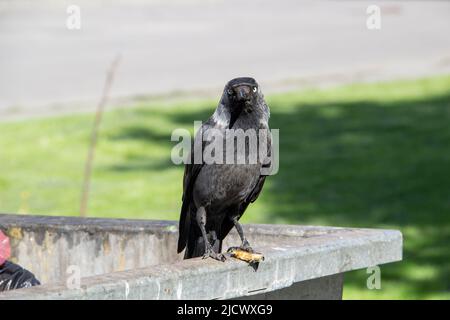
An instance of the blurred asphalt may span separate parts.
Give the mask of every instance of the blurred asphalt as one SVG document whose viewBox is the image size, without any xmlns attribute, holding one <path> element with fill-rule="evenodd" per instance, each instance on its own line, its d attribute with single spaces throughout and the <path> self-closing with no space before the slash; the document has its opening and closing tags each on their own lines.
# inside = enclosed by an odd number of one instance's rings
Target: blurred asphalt
<svg viewBox="0 0 450 320">
<path fill-rule="evenodd" d="M 0 0 L 0 117 L 15 115 L 23 116 L 59 112 L 69 104 L 72 112 L 83 106 L 92 109 L 101 92 L 106 70 L 116 54 L 120 53 L 122 57 L 112 92 L 112 98 L 165 94 L 192 91 L 217 96 L 226 81 L 233 77 L 245 75 L 254 76 L 268 92 L 311 86 L 360 81 L 372 81 L 450 73 L 450 2 L 440 1 L 369 1 L 249 0 L 146 1 L 140 0 L 93 0 L 49 1 Z M 369 4 L 379 4 L 382 11 L 382 28 L 378 32 L 366 29 L 366 9 Z M 66 8 L 70 3 L 81 6 L 81 31 L 71 31 L 66 28 Z"/>
</svg>

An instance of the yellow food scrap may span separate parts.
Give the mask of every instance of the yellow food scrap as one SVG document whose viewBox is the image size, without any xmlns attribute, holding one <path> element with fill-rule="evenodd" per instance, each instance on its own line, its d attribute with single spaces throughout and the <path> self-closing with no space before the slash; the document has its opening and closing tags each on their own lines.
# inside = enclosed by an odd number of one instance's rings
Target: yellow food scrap
<svg viewBox="0 0 450 320">
<path fill-rule="evenodd" d="M 249 263 L 253 263 L 260 262 L 264 260 L 264 256 L 260 253 L 253 252 L 249 252 L 238 248 L 230 248 L 228 252 L 230 253 L 232 257 L 245 261 Z"/>
</svg>

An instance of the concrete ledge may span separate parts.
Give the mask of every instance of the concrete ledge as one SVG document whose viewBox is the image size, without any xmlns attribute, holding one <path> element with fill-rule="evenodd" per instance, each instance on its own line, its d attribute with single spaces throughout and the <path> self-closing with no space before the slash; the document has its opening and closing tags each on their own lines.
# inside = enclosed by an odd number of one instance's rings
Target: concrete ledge
<svg viewBox="0 0 450 320">
<path fill-rule="evenodd" d="M 176 254 L 177 222 L 161 221 L 110 219 L 83 219 L 79 218 L 0 215 L 0 227 L 11 239 L 14 260 L 37 275 L 42 281 L 42 286 L 12 291 L 0 294 L 0 299 L 226 299 L 265 294 L 269 297 L 271 292 L 290 287 L 291 291 L 283 291 L 292 298 L 302 298 L 301 294 L 293 294 L 292 285 L 309 280 L 323 278 L 342 282 L 341 274 L 348 271 L 402 260 L 402 236 L 399 231 L 387 230 L 281 225 L 244 225 L 247 235 L 253 247 L 265 255 L 266 260 L 260 264 L 256 272 L 244 262 L 228 259 L 225 263 L 197 258 L 183 261 L 182 256 Z M 80 266 L 82 278 L 80 289 L 68 289 L 65 281 L 67 277 L 66 268 L 71 265 Z M 237 235 L 232 232 L 225 242 L 224 248 L 239 243 Z M 317 282 L 325 291 L 328 285 L 322 280 Z M 327 297 L 318 294 L 309 297 Z M 338 275 L 330 278 L 324 277 Z"/>
</svg>

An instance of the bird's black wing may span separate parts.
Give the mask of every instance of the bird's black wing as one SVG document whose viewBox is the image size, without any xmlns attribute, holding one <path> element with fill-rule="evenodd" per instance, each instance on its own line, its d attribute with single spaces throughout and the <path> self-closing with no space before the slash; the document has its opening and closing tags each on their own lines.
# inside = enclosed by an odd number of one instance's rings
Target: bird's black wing
<svg viewBox="0 0 450 320">
<path fill-rule="evenodd" d="M 185 248 L 190 227 L 190 209 L 192 197 L 192 192 L 193 186 L 197 177 L 203 166 L 202 164 L 188 164 L 185 166 L 185 170 L 183 182 L 183 191 L 182 206 L 180 215 L 179 226 L 179 232 L 178 247 L 177 252 L 179 253 Z"/>
<path fill-rule="evenodd" d="M 190 208 L 192 204 L 192 193 L 194 184 L 203 166 L 203 163 L 197 164 L 194 163 L 194 146 L 195 142 L 193 142 L 191 146 L 190 163 L 185 165 L 185 168 L 183 180 L 183 187 L 182 206 L 180 214 L 179 225 L 179 232 L 178 247 L 177 252 L 180 253 L 186 246 L 187 240 L 190 230 Z M 195 139 L 199 138 L 197 135 Z"/>
</svg>

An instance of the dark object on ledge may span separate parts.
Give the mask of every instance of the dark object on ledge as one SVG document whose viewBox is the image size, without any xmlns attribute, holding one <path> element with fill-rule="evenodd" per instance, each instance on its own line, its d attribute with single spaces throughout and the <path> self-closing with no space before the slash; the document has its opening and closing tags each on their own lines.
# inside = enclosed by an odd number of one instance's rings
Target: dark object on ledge
<svg viewBox="0 0 450 320">
<path fill-rule="evenodd" d="M 15 289 L 26 288 L 38 285 L 40 285 L 40 283 L 35 277 L 32 273 L 18 265 L 8 261 L 0 266 L 0 292 Z"/>
</svg>

